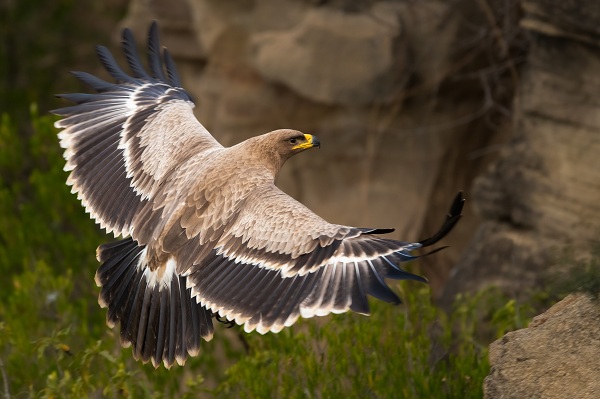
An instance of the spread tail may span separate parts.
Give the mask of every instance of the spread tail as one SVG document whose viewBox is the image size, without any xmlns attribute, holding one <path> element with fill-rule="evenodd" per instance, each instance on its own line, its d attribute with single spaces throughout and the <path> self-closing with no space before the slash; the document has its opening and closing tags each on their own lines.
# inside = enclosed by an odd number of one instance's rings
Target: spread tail
<svg viewBox="0 0 600 399">
<path fill-rule="evenodd" d="M 152 271 L 147 263 L 145 246 L 139 246 L 131 237 L 115 242 L 101 245 L 97 252 L 98 260 L 103 263 L 96 272 L 96 283 L 100 287 L 99 304 L 103 307 L 108 308 L 107 323 L 111 328 L 120 322 L 120 334 L 121 342 L 124 347 L 132 346 L 134 357 L 145 362 L 151 361 L 155 368 L 162 362 L 168 369 L 175 361 L 182 366 L 188 356 L 195 356 L 199 351 L 201 337 L 209 341 L 213 335 L 212 312 L 196 302 L 196 298 L 191 296 L 191 289 L 186 286 L 186 277 L 177 274 L 175 265 L 168 262 L 160 271 Z"/>
</svg>

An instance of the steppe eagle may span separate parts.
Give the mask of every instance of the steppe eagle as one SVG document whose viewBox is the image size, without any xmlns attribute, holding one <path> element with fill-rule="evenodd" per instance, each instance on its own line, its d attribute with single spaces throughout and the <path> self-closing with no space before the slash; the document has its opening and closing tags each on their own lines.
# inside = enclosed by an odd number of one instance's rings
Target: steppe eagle
<svg viewBox="0 0 600 399">
<path fill-rule="evenodd" d="M 286 128 L 254 137 L 228 148 L 221 145 L 193 115 L 193 101 L 183 88 L 168 50 L 159 48 L 157 23 L 151 24 L 148 43 L 148 73 L 141 63 L 132 33 L 126 28 L 123 33 L 123 47 L 132 75 L 123 72 L 105 46 L 96 47 L 101 62 L 116 82 L 110 83 L 82 71 L 73 74 L 97 92 L 58 95 L 76 104 L 52 112 L 64 118 L 56 122 L 69 176 L 68 182 L 89 214 L 103 228 L 124 239 L 99 246 L 96 255 L 101 264 L 96 274 L 100 305 L 107 308 L 107 323 L 112 327 L 119 323 L 122 346 L 132 345 L 134 356 L 157 367 L 161 362 L 168 367 L 200 352 L 200 338 L 211 340 L 213 333 L 212 316 L 220 317 L 244 326 L 245 331 L 276 332 L 302 318 L 351 311 L 369 314 L 367 294 L 391 303 L 400 303 L 399 297 L 387 286 L 385 279 L 427 281 L 422 277 L 404 271 L 398 264 L 418 257 L 411 251 L 433 244 L 451 230 L 460 217 L 464 199 L 461 194 L 456 197 L 440 231 L 430 239 L 412 243 L 379 237 L 393 229 L 358 228 L 329 223 L 277 188 L 274 183 L 283 164 L 289 157 L 321 144 L 315 136 Z"/>
</svg>

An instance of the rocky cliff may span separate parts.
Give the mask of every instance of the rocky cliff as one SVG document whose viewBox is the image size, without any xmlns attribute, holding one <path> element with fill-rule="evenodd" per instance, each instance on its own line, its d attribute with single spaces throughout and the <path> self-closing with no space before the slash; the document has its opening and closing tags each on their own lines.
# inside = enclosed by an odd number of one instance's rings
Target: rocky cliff
<svg viewBox="0 0 600 399">
<path fill-rule="evenodd" d="M 499 159 L 476 177 L 472 191 L 473 203 L 483 220 L 446 285 L 444 296 L 447 303 L 459 292 L 476 289 L 486 285 L 496 285 L 515 295 L 519 295 L 540 284 L 561 265 L 554 266 L 559 252 L 565 248 L 585 256 L 600 231 L 600 49 L 600 8 L 598 2 L 588 1 L 531 0 L 522 3 L 526 13 L 520 24 L 528 31 L 530 49 L 523 67 L 514 105 L 513 137 L 503 149 Z"/>
</svg>

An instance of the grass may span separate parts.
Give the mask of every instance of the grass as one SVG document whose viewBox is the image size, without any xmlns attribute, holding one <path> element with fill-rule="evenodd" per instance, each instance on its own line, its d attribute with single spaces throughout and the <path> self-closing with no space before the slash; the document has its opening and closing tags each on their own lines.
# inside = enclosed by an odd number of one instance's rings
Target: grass
<svg viewBox="0 0 600 399">
<path fill-rule="evenodd" d="M 279 334 L 262 336 L 250 335 L 248 340 L 251 351 L 227 371 L 226 378 L 215 391 L 217 396 L 246 398 L 267 397 L 292 398 L 482 398 L 482 380 L 488 374 L 487 347 L 474 339 L 478 310 L 477 301 L 474 297 L 461 299 L 461 305 L 449 316 L 431 304 L 429 288 L 409 283 L 404 285 L 403 296 L 407 303 L 401 306 L 393 306 L 372 300 L 373 313 L 370 317 L 348 314 L 329 317 L 325 320 L 303 320 L 298 325 Z M 514 326 L 514 321 L 501 316 L 494 325 L 498 334 Z M 491 313 L 512 313 L 512 309 L 503 307 Z M 490 292 L 481 296 L 498 294 Z"/>
</svg>

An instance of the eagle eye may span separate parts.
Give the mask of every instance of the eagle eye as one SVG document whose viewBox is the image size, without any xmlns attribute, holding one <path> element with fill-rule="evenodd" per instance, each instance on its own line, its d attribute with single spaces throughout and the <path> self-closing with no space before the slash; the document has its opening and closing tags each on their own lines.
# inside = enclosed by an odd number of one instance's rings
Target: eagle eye
<svg viewBox="0 0 600 399">
<path fill-rule="evenodd" d="M 288 140 L 289 143 L 293 145 L 297 144 L 298 140 L 297 138 L 292 138 Z"/>
</svg>

